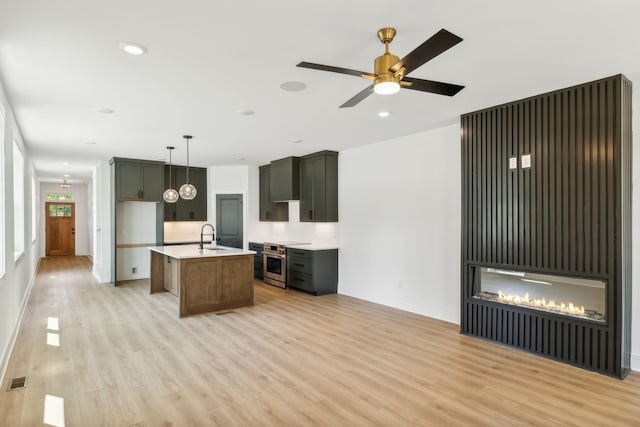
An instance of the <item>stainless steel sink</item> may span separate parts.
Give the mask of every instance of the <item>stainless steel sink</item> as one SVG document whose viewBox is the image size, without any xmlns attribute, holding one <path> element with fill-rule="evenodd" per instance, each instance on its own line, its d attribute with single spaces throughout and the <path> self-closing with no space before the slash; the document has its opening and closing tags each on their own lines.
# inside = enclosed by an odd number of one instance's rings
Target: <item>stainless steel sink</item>
<svg viewBox="0 0 640 427">
<path fill-rule="evenodd" d="M 221 251 L 228 250 L 227 248 L 217 247 L 210 247 L 204 246 L 204 249 L 208 250 L 217 251 Z"/>
</svg>

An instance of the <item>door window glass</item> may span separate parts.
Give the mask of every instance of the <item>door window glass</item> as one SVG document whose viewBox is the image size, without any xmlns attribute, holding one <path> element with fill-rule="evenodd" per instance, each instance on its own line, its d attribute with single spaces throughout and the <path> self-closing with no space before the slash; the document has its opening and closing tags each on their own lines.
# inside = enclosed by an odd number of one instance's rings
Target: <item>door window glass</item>
<svg viewBox="0 0 640 427">
<path fill-rule="evenodd" d="M 51 217 L 70 217 L 72 216 L 71 211 L 71 205 L 67 204 L 57 204 L 53 205 L 49 205 L 48 211 L 48 215 Z"/>
</svg>

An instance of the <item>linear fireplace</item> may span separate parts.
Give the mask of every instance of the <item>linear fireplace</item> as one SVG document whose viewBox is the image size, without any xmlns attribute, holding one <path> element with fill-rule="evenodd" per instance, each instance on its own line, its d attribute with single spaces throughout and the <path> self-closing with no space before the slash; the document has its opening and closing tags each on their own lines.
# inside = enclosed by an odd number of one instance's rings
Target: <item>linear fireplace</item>
<svg viewBox="0 0 640 427">
<path fill-rule="evenodd" d="M 473 298 L 548 312 L 602 323 L 606 322 L 606 281 L 564 276 L 534 273 L 497 268 L 482 267 L 475 269 Z"/>
<path fill-rule="evenodd" d="M 623 75 L 618 75 L 467 114 L 461 116 L 462 189 L 461 333 L 507 345 L 539 355 L 623 379 L 630 369 L 631 283 L 631 84 Z"/>
</svg>

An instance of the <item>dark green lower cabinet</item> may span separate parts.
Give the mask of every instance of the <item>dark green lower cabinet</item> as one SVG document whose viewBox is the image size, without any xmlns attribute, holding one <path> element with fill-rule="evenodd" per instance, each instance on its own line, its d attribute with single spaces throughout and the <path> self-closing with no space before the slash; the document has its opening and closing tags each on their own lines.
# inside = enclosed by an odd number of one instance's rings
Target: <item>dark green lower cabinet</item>
<svg viewBox="0 0 640 427">
<path fill-rule="evenodd" d="M 256 253 L 254 256 L 254 278 L 263 279 L 263 253 L 264 245 L 261 243 L 249 242 L 248 246 L 249 250 L 256 251 Z"/>
<path fill-rule="evenodd" d="M 303 250 L 295 248 L 287 248 L 287 286 L 316 295 L 322 295 L 326 294 L 337 293 L 338 275 L 338 249 L 314 250 Z"/>
</svg>

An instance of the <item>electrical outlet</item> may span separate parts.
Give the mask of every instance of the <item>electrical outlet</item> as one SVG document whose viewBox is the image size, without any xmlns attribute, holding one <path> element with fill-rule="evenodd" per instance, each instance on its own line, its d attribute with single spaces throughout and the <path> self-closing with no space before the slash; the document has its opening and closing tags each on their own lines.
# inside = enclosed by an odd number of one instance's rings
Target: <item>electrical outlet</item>
<svg viewBox="0 0 640 427">
<path fill-rule="evenodd" d="M 137 272 L 137 267 L 132 267 L 131 270 L 132 274 L 136 274 Z"/>
</svg>

